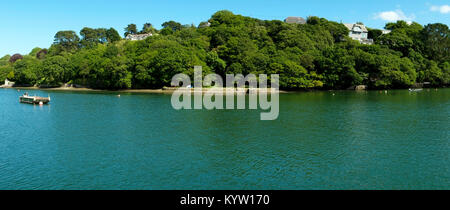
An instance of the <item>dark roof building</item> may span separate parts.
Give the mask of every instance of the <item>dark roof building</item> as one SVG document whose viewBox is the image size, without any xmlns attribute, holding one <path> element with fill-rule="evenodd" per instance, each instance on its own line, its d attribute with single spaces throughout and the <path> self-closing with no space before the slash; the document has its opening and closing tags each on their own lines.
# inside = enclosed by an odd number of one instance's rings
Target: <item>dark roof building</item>
<svg viewBox="0 0 450 210">
<path fill-rule="evenodd" d="M 285 19 L 284 22 L 288 23 L 299 24 L 306 24 L 306 20 L 304 18 L 300 17 L 289 17 Z"/>
</svg>

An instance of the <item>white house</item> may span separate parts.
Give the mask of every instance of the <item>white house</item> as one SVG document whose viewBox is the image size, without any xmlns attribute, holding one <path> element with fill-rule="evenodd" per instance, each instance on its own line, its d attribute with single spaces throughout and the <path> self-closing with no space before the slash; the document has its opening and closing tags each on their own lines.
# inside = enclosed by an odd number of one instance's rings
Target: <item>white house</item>
<svg viewBox="0 0 450 210">
<path fill-rule="evenodd" d="M 350 31 L 349 35 L 352 39 L 357 40 L 364 44 L 373 44 L 373 40 L 372 39 L 368 39 L 368 31 L 366 27 L 362 24 L 344 24 L 349 30 Z"/>
<path fill-rule="evenodd" d="M 381 30 L 383 35 L 391 33 L 391 30 Z"/>
<path fill-rule="evenodd" d="M 148 33 L 146 34 L 131 34 L 127 35 L 126 40 L 136 41 L 140 40 L 144 40 L 149 37 L 153 36 L 153 34 L 152 33 Z"/>
<path fill-rule="evenodd" d="M 367 39 L 368 37 L 368 32 L 367 28 L 364 25 L 360 24 L 344 24 L 350 31 L 349 36 L 354 39 L 356 40 Z"/>
<path fill-rule="evenodd" d="M 7 79 L 5 79 L 4 85 L 1 86 L 4 87 L 12 87 L 15 83 L 10 81 Z"/>
<path fill-rule="evenodd" d="M 211 23 L 209 22 L 203 22 L 199 24 L 199 28 L 206 28 L 211 26 Z"/>
</svg>

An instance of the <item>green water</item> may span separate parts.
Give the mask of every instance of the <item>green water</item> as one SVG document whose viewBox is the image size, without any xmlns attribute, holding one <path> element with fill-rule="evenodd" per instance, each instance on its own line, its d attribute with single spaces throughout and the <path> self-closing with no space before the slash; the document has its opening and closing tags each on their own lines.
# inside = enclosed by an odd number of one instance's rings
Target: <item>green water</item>
<svg viewBox="0 0 450 210">
<path fill-rule="evenodd" d="M 376 92 L 323 92 L 284 94 L 280 96 L 280 118 L 275 121 L 259 121 L 261 111 L 255 110 L 174 111 L 170 105 L 170 95 L 146 94 L 124 94 L 119 98 L 113 93 L 86 93 L 29 91 L 31 95 L 52 96 L 51 105 L 42 107 L 17 103 L 20 92 L 10 89 L 0 89 L 0 189 L 450 189 L 450 88 L 413 93 L 403 90 L 391 91 L 387 94 Z"/>
</svg>

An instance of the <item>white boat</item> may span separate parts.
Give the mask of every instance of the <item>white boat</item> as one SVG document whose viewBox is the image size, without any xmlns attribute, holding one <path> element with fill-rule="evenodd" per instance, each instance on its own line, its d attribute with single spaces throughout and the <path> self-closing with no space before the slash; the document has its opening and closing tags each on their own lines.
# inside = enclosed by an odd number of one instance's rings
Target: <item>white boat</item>
<svg viewBox="0 0 450 210">
<path fill-rule="evenodd" d="M 412 92 L 419 92 L 424 90 L 422 89 L 411 89 L 410 87 L 409 91 Z"/>
</svg>

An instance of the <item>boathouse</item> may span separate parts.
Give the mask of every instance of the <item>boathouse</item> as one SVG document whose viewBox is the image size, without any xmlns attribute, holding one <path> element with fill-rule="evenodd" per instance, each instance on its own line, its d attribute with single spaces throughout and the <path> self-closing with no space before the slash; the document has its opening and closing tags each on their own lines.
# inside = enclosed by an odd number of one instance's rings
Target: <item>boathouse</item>
<svg viewBox="0 0 450 210">
<path fill-rule="evenodd" d="M 10 87 L 14 86 L 15 83 L 10 81 L 7 79 L 5 79 L 4 84 L 2 87 Z"/>
</svg>

